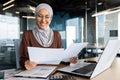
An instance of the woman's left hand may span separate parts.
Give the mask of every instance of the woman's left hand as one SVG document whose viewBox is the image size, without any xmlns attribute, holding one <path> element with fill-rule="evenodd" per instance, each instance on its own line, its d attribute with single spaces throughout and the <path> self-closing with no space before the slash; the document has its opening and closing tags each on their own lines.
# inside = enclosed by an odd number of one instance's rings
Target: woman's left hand
<svg viewBox="0 0 120 80">
<path fill-rule="evenodd" d="M 70 59 L 70 63 L 77 63 L 77 57 L 71 57 Z"/>
</svg>

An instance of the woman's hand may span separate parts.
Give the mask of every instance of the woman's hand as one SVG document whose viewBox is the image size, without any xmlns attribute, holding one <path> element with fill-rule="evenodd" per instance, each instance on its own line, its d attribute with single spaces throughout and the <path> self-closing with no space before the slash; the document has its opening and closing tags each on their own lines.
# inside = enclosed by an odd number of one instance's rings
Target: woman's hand
<svg viewBox="0 0 120 80">
<path fill-rule="evenodd" d="M 70 59 L 70 63 L 77 63 L 77 57 L 71 57 Z"/>
<path fill-rule="evenodd" d="M 27 60 L 26 62 L 25 60 L 25 68 L 28 70 L 30 70 L 34 68 L 35 66 L 36 68 L 37 63 L 32 61 Z"/>
</svg>

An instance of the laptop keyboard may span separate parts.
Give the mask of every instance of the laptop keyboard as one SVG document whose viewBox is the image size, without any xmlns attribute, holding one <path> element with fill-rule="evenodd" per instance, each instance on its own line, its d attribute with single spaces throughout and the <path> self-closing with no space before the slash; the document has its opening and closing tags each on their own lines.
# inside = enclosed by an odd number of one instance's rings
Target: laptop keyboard
<svg viewBox="0 0 120 80">
<path fill-rule="evenodd" d="M 86 74 L 94 70 L 94 69 L 96 65 L 96 63 L 92 63 L 90 64 L 89 64 L 85 66 L 80 68 L 73 71 L 71 72 L 81 73 L 82 74 Z"/>
</svg>

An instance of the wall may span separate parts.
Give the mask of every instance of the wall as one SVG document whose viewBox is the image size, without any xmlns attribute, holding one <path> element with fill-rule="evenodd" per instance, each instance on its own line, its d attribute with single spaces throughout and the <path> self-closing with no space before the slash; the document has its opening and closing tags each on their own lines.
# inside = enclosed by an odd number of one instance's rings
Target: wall
<svg viewBox="0 0 120 80">
<path fill-rule="evenodd" d="M 105 29 L 104 33 L 105 31 L 105 36 L 104 38 L 105 44 L 108 40 L 113 39 L 118 39 L 118 36 L 114 37 L 110 37 L 110 30 L 118 30 L 118 13 L 114 13 L 110 14 L 107 14 L 105 20 L 106 20 L 105 25 Z"/>
</svg>

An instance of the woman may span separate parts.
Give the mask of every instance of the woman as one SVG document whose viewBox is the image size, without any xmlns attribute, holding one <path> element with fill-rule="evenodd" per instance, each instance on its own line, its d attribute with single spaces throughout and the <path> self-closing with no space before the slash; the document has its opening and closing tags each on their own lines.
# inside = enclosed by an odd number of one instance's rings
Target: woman
<svg viewBox="0 0 120 80">
<path fill-rule="evenodd" d="M 37 24 L 33 30 L 29 30 L 23 33 L 22 39 L 20 47 L 20 65 L 28 70 L 29 70 L 35 67 L 38 64 L 35 62 L 29 61 L 28 53 L 27 48 L 29 46 L 37 47 L 48 48 L 63 48 L 62 44 L 61 37 L 58 31 L 54 30 L 52 30 L 49 26 L 51 22 L 53 14 L 53 10 L 52 9 L 48 4 L 44 3 L 41 4 L 40 4 L 36 7 L 35 11 L 36 23 Z M 74 62 L 72 63 L 76 62 L 76 57 L 72 57 L 70 60 L 70 62 Z"/>
</svg>

